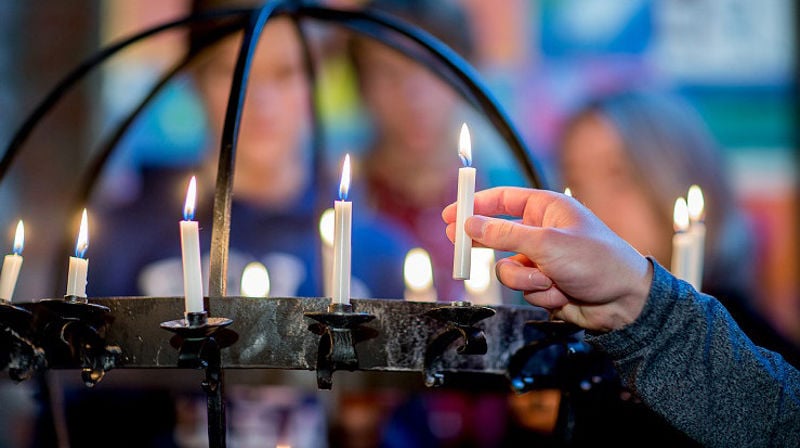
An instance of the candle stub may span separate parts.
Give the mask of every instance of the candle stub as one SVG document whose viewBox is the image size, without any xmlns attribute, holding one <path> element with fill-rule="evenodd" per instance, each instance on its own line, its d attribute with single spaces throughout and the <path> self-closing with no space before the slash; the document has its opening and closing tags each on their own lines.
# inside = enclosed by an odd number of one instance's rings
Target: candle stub
<svg viewBox="0 0 800 448">
<path fill-rule="evenodd" d="M 437 294 L 433 284 L 433 272 L 431 259 L 429 253 L 421 248 L 413 248 L 407 254 L 404 261 L 404 280 L 405 284 L 404 299 L 410 301 L 436 302 L 437 298 Z"/>
<path fill-rule="evenodd" d="M 21 254 L 24 244 L 24 226 L 21 220 L 17 224 L 12 254 L 6 255 L 3 262 L 2 271 L 0 271 L 0 300 L 11 302 L 23 261 Z"/>
<path fill-rule="evenodd" d="M 706 235 L 706 226 L 703 220 L 704 210 L 705 205 L 702 191 L 698 185 L 692 185 L 688 191 L 687 200 L 688 211 L 690 223 L 688 233 L 693 237 L 690 272 L 691 272 L 690 282 L 699 292 L 702 287 L 702 280 L 704 268 L 704 250 Z"/>
<path fill-rule="evenodd" d="M 79 233 L 76 244 L 75 252 L 75 256 L 71 256 L 69 260 L 69 266 L 66 295 L 82 298 L 87 297 L 86 293 L 86 289 L 88 274 L 88 261 L 85 257 L 86 250 L 88 249 L 88 221 L 86 208 L 84 209 L 82 215 Z"/>
<path fill-rule="evenodd" d="M 465 166 L 459 169 L 458 176 L 457 209 L 455 236 L 453 278 L 457 280 L 465 280 L 470 278 L 471 266 L 471 256 L 472 240 L 466 233 L 464 227 L 466 220 L 473 215 L 476 169 L 470 166 L 472 162 L 471 143 L 468 129 L 465 123 L 461 129 L 459 144 L 459 156 Z"/>
<path fill-rule="evenodd" d="M 333 297 L 332 278 L 333 249 L 335 213 L 333 208 L 328 208 L 322 214 L 320 218 L 319 227 L 321 246 L 321 255 L 323 279 L 323 295 L 326 297 Z"/>
<path fill-rule="evenodd" d="M 694 238 L 689 231 L 689 218 L 688 207 L 685 199 L 682 196 L 675 201 L 673 220 L 674 221 L 675 233 L 672 240 L 673 246 L 671 261 L 671 272 L 678 278 L 695 285 L 696 279 L 694 274 L 696 265 L 693 258 L 695 255 L 694 242 Z"/>
</svg>

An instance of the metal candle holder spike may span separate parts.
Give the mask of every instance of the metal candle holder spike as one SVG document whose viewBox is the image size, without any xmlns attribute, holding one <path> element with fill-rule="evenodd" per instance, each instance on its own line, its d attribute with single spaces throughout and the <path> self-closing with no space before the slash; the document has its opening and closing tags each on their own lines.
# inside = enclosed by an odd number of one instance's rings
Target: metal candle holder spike
<svg viewBox="0 0 800 448">
<path fill-rule="evenodd" d="M 87 302 L 86 298 L 67 296 L 63 300 L 48 299 L 38 302 L 34 308 L 34 324 L 38 333 L 37 338 L 45 352 L 48 364 L 66 367 L 79 367 L 84 384 L 91 388 L 102 380 L 106 372 L 118 366 L 122 359 L 122 352 L 119 346 L 106 345 L 106 334 L 113 319 L 107 307 Z"/>
<path fill-rule="evenodd" d="M 209 318 L 207 311 L 186 313 L 185 319 L 174 320 L 160 323 L 160 327 L 175 334 L 170 343 L 179 350 L 177 367 L 182 368 L 205 369 L 205 378 L 201 385 L 207 397 L 207 406 L 209 426 L 208 431 L 210 446 L 221 447 L 226 446 L 226 424 L 224 394 L 224 373 L 221 357 L 221 349 L 231 345 L 238 339 L 236 333 L 225 328 L 234 322 L 229 318 Z"/>
<path fill-rule="evenodd" d="M 441 371 L 441 359 L 454 342 L 461 340 L 460 344 L 456 347 L 456 352 L 462 355 L 484 355 L 487 351 L 487 344 L 485 334 L 482 329 L 474 326 L 479 322 L 495 315 L 495 309 L 482 306 L 477 306 L 465 301 L 456 301 L 447 306 L 438 307 L 428 311 L 423 315 L 439 321 L 447 323 L 447 327 L 428 343 L 425 354 L 423 375 L 426 386 L 431 387 L 441 386 L 444 382 L 444 375 Z"/>
<path fill-rule="evenodd" d="M 32 325 L 33 316 L 30 311 L 13 305 L 9 302 L 0 299 L 0 369 L 7 369 L 10 378 L 15 381 L 22 381 L 30 378 L 35 371 L 43 369 L 46 365 L 45 352 L 33 343 L 34 330 Z"/>
<path fill-rule="evenodd" d="M 318 322 L 309 326 L 310 331 L 320 335 L 317 356 L 317 384 L 320 389 L 332 389 L 332 372 L 343 369 L 353 371 L 357 369 L 359 364 L 355 345 L 362 340 L 362 333 L 358 331 L 362 325 L 374 319 L 374 315 L 361 312 L 355 312 L 351 304 L 333 304 L 328 307 L 328 312 L 305 312 L 305 316 Z"/>
</svg>

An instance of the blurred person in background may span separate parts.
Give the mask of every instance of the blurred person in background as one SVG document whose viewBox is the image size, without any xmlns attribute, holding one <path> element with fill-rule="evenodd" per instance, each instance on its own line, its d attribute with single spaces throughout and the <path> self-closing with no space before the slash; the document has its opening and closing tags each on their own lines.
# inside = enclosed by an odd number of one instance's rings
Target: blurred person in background
<svg viewBox="0 0 800 448">
<path fill-rule="evenodd" d="M 452 279 L 453 248 L 447 239 L 432 229 L 439 225 L 439 210 L 456 197 L 458 159 L 457 154 L 459 129 L 463 120 L 456 92 L 424 65 L 381 43 L 365 37 L 355 36 L 349 41 L 349 52 L 353 62 L 362 99 L 372 131 L 363 160 L 363 168 L 369 202 L 379 214 L 398 224 L 413 236 L 416 245 L 426 250 L 432 258 L 434 281 L 440 300 L 458 300 L 463 292 L 463 283 Z M 368 7 L 387 12 L 405 21 L 418 26 L 437 37 L 466 59 L 470 58 L 472 47 L 469 25 L 462 9 L 452 1 L 435 2 L 412 0 L 380 0 L 367 3 Z"/>
<path fill-rule="evenodd" d="M 228 293 L 237 296 L 243 268 L 252 260 L 265 264 L 271 275 L 271 289 L 274 296 L 323 296 L 320 263 L 319 213 L 336 198 L 338 184 L 313 171 L 309 127 L 310 82 L 305 73 L 302 47 L 294 24 L 286 16 L 270 20 L 254 53 L 237 145 L 231 222 Z M 178 295 L 182 294 L 181 263 L 175 220 L 166 217 L 180 217 L 190 176 L 197 175 L 198 195 L 196 219 L 201 223 L 201 247 L 205 250 L 204 266 L 207 271 L 211 229 L 211 216 L 218 152 L 233 72 L 240 47 L 241 32 L 230 35 L 229 27 L 236 24 L 229 20 L 191 28 L 190 49 L 197 52 L 210 45 L 199 57 L 191 76 L 205 110 L 209 130 L 205 148 L 195 166 L 164 167 L 145 167 L 142 171 L 141 192 L 133 201 L 100 213 L 92 258 L 104 260 L 91 276 L 92 295 Z M 354 296 L 402 297 L 402 262 L 405 246 L 386 226 L 375 224 L 365 207 L 354 215 L 354 237 L 369 244 L 353 245 Z M 194 11 L 222 8 L 260 5 L 256 0 L 201 0 L 194 3 Z M 158 241 L 173 234 L 175 244 L 142 244 L 142 241 Z M 135 225 L 135 238 L 119 238 Z M 110 252 L 129 252 L 131 257 L 111 257 Z M 368 263 L 366 256 L 380 258 L 380 263 Z"/>
<path fill-rule="evenodd" d="M 673 209 L 676 198 L 686 195 L 691 184 L 700 185 L 705 199 L 705 222 L 707 229 L 705 245 L 702 291 L 718 298 L 748 335 L 756 344 L 780 353 L 795 366 L 800 365 L 800 353 L 797 347 L 775 331 L 757 309 L 758 292 L 753 263 L 754 251 L 751 229 L 738 208 L 724 172 L 725 166 L 720 150 L 698 113 L 679 97 L 656 92 L 628 91 L 598 99 L 573 115 L 562 134 L 559 155 L 564 184 L 572 190 L 574 196 L 600 217 L 609 227 L 643 254 L 651 255 L 664 266 L 670 266 L 673 229 Z"/>
</svg>

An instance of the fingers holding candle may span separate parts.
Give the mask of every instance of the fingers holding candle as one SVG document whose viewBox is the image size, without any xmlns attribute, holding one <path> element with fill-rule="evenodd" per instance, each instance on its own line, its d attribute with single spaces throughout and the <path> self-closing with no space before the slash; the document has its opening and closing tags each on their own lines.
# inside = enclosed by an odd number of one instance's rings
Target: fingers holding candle
<svg viewBox="0 0 800 448">
<path fill-rule="evenodd" d="M 496 188 L 475 193 L 475 215 L 465 221 L 465 232 L 477 243 L 498 250 L 516 252 L 518 255 L 500 262 L 497 268 L 501 279 L 506 285 L 522 291 L 526 300 L 535 305 L 550 309 L 555 316 L 588 328 L 604 331 L 621 327 L 633 321 L 641 311 L 649 291 L 652 275 L 651 264 L 632 247 L 617 236 L 582 204 L 559 193 L 519 188 Z M 454 206 L 450 205 L 443 212 L 444 221 L 452 227 L 455 219 Z M 502 215 L 522 218 L 518 222 L 481 215 Z"/>
</svg>

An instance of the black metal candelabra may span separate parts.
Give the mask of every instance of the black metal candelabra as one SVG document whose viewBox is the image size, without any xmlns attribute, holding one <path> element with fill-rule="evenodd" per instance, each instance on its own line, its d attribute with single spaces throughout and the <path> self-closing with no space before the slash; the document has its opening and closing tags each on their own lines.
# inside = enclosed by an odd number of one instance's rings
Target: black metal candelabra
<svg viewBox="0 0 800 448">
<path fill-rule="evenodd" d="M 352 307 L 330 306 L 326 298 L 272 298 L 260 300 L 226 296 L 226 286 L 233 176 L 238 133 L 253 53 L 267 21 L 281 15 L 294 20 L 302 42 L 308 78 L 313 82 L 315 69 L 301 21 L 312 20 L 335 24 L 377 40 L 422 63 L 452 87 L 491 122 L 508 145 L 533 187 L 545 187 L 519 133 L 468 63 L 432 36 L 391 16 L 374 11 L 338 10 L 300 1 L 273 0 L 258 8 L 219 10 L 185 17 L 147 29 L 102 49 L 63 78 L 23 122 L 0 159 L 0 178 L 4 178 L 34 128 L 80 79 L 121 50 L 163 32 L 188 25 L 226 19 L 227 23 L 208 46 L 236 31 L 244 32 L 232 79 L 220 147 L 214 200 L 208 310 L 237 319 L 236 333 L 227 328 L 232 319 L 210 317 L 203 313 L 186 315 L 184 319 L 172 320 L 183 299 L 171 297 L 77 299 L 72 297 L 15 306 L 0 302 L 0 361 L 14 380 L 22 380 L 46 368 L 81 368 L 84 383 L 92 387 L 112 368 L 188 368 L 205 370 L 203 388 L 208 398 L 210 445 L 225 446 L 224 369 L 229 368 L 316 369 L 319 388 L 331 388 L 334 370 L 423 371 L 427 385 L 440 385 L 447 374 L 466 371 L 505 376 L 512 353 L 526 343 L 521 326 L 505 324 L 546 318 L 543 310 L 526 307 L 479 307 L 460 302 L 452 305 L 382 300 L 352 300 Z M 170 68 L 100 147 L 81 179 L 75 204 L 86 204 L 103 168 L 117 144 L 137 116 L 198 53 L 188 53 Z M 322 166 L 321 124 L 314 113 L 315 167 Z M 266 324 L 261 316 L 280 316 L 279 326 Z M 176 334 L 168 342 L 159 327 Z M 450 348 L 458 342 L 456 353 L 476 356 L 452 356 Z M 303 337 L 283 339 L 287 331 Z M 306 317 L 316 321 L 309 327 Z"/>
</svg>

